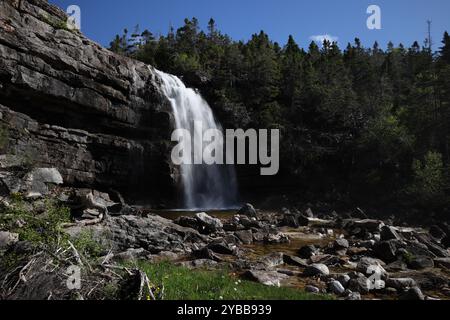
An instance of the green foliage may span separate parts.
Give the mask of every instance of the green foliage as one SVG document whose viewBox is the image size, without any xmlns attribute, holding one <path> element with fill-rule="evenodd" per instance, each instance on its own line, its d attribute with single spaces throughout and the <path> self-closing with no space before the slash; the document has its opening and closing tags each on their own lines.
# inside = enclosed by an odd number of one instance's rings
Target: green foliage
<svg viewBox="0 0 450 320">
<path fill-rule="evenodd" d="M 45 201 L 43 213 L 35 214 L 26 201 L 23 200 L 19 194 L 12 197 L 12 204 L 3 211 L 0 215 L 0 227 L 18 234 L 21 241 L 28 241 L 35 244 L 42 245 L 54 245 L 63 242 L 67 237 L 61 228 L 61 224 L 70 222 L 71 217 L 69 209 L 59 205 L 53 200 L 47 199 Z"/>
<path fill-rule="evenodd" d="M 409 189 L 409 193 L 415 198 L 418 203 L 423 204 L 438 204 L 443 201 L 445 194 L 444 192 L 447 184 L 444 172 L 444 166 L 442 156 L 440 153 L 429 151 L 422 161 L 416 159 L 413 162 L 412 168 L 413 174 L 413 182 Z"/>
<path fill-rule="evenodd" d="M 148 277 L 157 285 L 164 285 L 165 291 L 165 299 L 170 300 L 313 300 L 332 299 L 328 296 L 312 295 L 296 289 L 271 287 L 247 281 L 242 281 L 224 271 L 212 271 L 190 270 L 186 268 L 175 266 L 168 262 L 156 264 L 151 264 L 144 262 L 140 262 L 138 266 L 142 270 L 147 273 Z"/>
<path fill-rule="evenodd" d="M 98 241 L 94 239 L 92 232 L 88 231 L 83 231 L 76 237 L 72 241 L 73 244 L 82 255 L 84 256 L 93 258 L 102 256 L 105 252 L 105 248 Z"/>
</svg>

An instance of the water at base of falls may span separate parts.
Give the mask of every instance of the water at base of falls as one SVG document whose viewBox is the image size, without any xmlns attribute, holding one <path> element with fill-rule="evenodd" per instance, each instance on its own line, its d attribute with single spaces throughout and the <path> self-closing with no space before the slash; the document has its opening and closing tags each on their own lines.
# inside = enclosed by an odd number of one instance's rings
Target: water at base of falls
<svg viewBox="0 0 450 320">
<path fill-rule="evenodd" d="M 211 165 L 204 164 L 200 165 L 183 165 L 180 166 L 184 203 L 184 208 L 190 210 L 201 209 L 205 210 L 210 209 L 216 209 L 235 208 L 238 206 L 237 195 L 237 184 L 234 166 L 217 164 Z M 176 129 L 185 129 L 190 131 L 193 138 L 194 134 L 194 122 L 201 122 L 204 131 L 210 129 L 215 129 L 223 131 L 222 127 L 215 119 L 212 110 L 208 104 L 199 93 L 192 89 L 186 87 L 184 83 L 177 77 L 160 71 L 155 69 L 154 71 L 161 81 L 161 89 L 164 94 L 170 101 L 175 119 Z M 204 150 L 191 150 L 194 153 L 202 154 Z M 198 148 L 202 148 L 201 144 L 194 144 L 194 148 Z M 202 131 L 199 136 L 204 136 Z"/>
</svg>

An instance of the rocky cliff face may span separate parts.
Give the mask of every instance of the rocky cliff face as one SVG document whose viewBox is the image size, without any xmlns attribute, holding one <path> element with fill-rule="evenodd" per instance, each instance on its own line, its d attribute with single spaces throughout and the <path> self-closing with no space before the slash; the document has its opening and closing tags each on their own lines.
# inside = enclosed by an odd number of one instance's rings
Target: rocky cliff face
<svg viewBox="0 0 450 320">
<path fill-rule="evenodd" d="M 174 190 L 173 169 L 170 164 L 170 137 L 172 118 L 169 104 L 159 91 L 157 81 L 151 68 L 142 63 L 114 54 L 88 39 L 77 31 L 68 30 L 64 23 L 67 18 L 64 12 L 42 0 L 0 0 L 0 113 L 1 129 L 8 152 L 24 157 L 38 166 L 56 167 L 60 170 L 66 184 L 80 187 L 93 187 L 99 189 L 117 189 L 132 199 L 157 202 L 172 195 Z"/>
</svg>

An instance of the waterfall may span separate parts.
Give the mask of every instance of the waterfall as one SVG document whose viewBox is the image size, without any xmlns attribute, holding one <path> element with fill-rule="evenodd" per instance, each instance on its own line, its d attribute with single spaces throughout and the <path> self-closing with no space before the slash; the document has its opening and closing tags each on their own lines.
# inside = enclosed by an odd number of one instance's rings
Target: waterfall
<svg viewBox="0 0 450 320">
<path fill-rule="evenodd" d="M 216 164 L 212 165 L 200 164 L 202 165 L 188 165 L 182 164 L 180 168 L 181 174 L 181 180 L 184 196 L 184 203 L 185 209 L 225 209 L 237 206 L 237 187 L 236 176 L 234 166 Z M 194 122 L 201 121 L 203 130 L 216 129 L 223 132 L 221 125 L 217 122 L 209 105 L 200 94 L 191 88 L 187 88 L 183 82 L 176 76 L 167 74 L 155 69 L 157 76 L 161 79 L 162 85 L 161 89 L 164 94 L 170 101 L 175 119 L 175 125 L 177 129 L 185 129 L 190 131 L 193 138 L 194 136 L 194 131 L 199 129 L 194 127 Z M 200 144 L 194 144 L 193 153 L 202 154 L 203 150 Z M 197 136 L 202 136 L 204 132 L 196 132 Z"/>
</svg>

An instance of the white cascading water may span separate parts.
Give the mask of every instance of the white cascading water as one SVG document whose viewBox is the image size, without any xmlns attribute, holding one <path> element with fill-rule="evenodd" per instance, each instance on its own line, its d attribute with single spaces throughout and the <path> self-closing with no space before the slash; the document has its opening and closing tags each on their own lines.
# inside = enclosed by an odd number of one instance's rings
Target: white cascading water
<svg viewBox="0 0 450 320">
<path fill-rule="evenodd" d="M 203 164 L 201 165 L 183 165 L 181 167 L 181 179 L 184 195 L 184 201 L 185 209 L 225 209 L 237 206 L 237 187 L 235 170 L 233 166 L 216 164 L 212 165 Z M 215 119 L 212 110 L 208 104 L 199 93 L 192 89 L 186 87 L 184 83 L 177 77 L 155 69 L 157 76 L 161 79 L 162 85 L 162 91 L 170 101 L 175 119 L 175 124 L 177 129 L 185 129 L 190 131 L 193 138 L 194 136 L 194 122 L 200 121 L 203 127 L 203 131 L 210 129 L 217 129 L 223 132 L 221 125 Z M 193 153 L 203 154 L 203 152 L 201 144 L 194 144 Z M 203 132 L 195 132 L 199 136 L 203 136 Z"/>
</svg>

